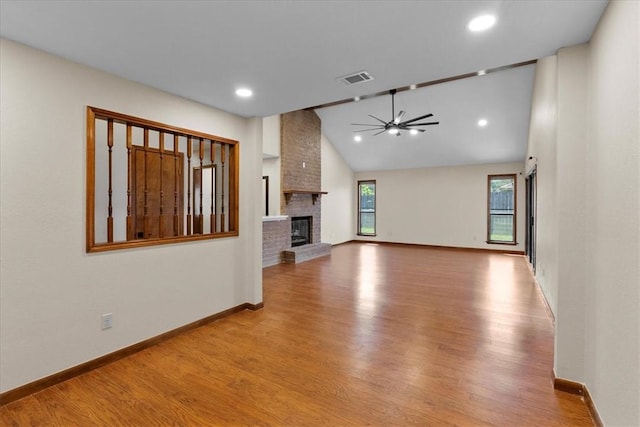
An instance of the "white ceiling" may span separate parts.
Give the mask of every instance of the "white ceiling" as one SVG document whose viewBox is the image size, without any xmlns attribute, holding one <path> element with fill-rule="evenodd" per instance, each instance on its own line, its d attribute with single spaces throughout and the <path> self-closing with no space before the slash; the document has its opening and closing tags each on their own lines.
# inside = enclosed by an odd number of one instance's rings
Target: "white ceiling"
<svg viewBox="0 0 640 427">
<path fill-rule="evenodd" d="M 535 65 L 521 67 L 454 81 L 400 93 L 395 96 L 395 112 L 406 110 L 405 121 L 432 112 L 434 117 L 421 121 L 439 121 L 440 125 L 427 127 L 425 132 L 414 136 L 407 133 L 397 136 L 384 133 L 373 137 L 376 132 L 358 132 L 362 137 L 362 141 L 358 143 L 353 140 L 355 130 L 364 128 L 349 123 L 375 123 L 368 113 L 387 121 L 391 120 L 391 96 L 383 96 L 317 110 L 322 122 L 324 132 L 344 158 L 349 160 L 350 166 L 357 171 L 471 164 L 514 162 L 525 160 L 531 97 Z M 483 117 L 489 123 L 481 129 L 477 123 Z"/>
<path fill-rule="evenodd" d="M 0 35 L 58 55 L 175 94 L 246 117 L 272 115 L 415 84 L 544 57 L 555 53 L 558 48 L 588 41 L 606 5 L 606 0 L 504 1 L 51 1 L 37 2 L 2 0 L 0 4 Z M 383 134 L 354 144 L 351 122 L 368 123 L 367 113 L 390 120 L 390 97 L 385 96 L 319 110 L 325 133 L 354 170 L 381 169 L 524 160 L 534 65 L 397 94 L 396 103 L 410 118 L 430 112 L 442 125 L 431 127 L 417 138 L 409 135 L 398 137 Z M 483 34 L 470 34 L 465 27 L 470 18 L 483 13 L 494 13 L 498 20 L 494 28 Z M 375 77 L 372 81 L 347 87 L 335 78 L 365 69 Z M 243 84 L 255 91 L 252 99 L 238 99 L 233 91 Z M 474 125 L 481 116 L 490 121 L 483 130 Z M 399 142 L 404 150 L 394 149 Z"/>
</svg>

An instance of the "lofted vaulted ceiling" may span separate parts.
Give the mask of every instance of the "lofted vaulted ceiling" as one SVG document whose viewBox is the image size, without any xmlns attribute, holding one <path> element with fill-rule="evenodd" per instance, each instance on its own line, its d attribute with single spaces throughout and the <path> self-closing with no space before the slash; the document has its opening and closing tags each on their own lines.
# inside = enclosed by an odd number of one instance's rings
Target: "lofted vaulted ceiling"
<svg viewBox="0 0 640 427">
<path fill-rule="evenodd" d="M 554 54 L 558 48 L 588 41 L 607 3 L 600 0 L 509 1 L 45 1 L 37 2 L 3 0 L 0 4 L 0 35 L 81 63 L 245 117 L 267 116 L 377 93 L 392 89 L 545 57 Z M 389 121 L 391 115 L 389 95 L 316 110 L 323 121 L 323 131 L 354 170 L 365 170 L 513 161 L 524 161 L 535 64 L 398 93 L 395 104 L 410 117 L 431 113 L 442 123 L 417 136 L 363 135 L 363 141 L 355 143 L 352 122 L 367 123 L 369 113 Z M 465 26 L 475 15 L 492 13 L 498 18 L 495 27 L 483 33 L 470 33 Z M 347 87 L 336 78 L 362 70 L 368 71 L 375 79 Z M 251 99 L 240 99 L 233 94 L 238 86 L 249 86 L 255 94 Z M 481 117 L 489 122 L 483 129 L 475 125 Z"/>
</svg>

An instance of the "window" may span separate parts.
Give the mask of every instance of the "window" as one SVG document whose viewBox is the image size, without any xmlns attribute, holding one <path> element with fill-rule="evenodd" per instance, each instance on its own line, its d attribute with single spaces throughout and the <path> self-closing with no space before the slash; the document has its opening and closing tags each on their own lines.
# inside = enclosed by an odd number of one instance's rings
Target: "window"
<svg viewBox="0 0 640 427">
<path fill-rule="evenodd" d="M 376 201 L 376 181 L 358 181 L 358 235 L 371 236 L 376 236 L 376 223 L 375 219 Z"/>
<path fill-rule="evenodd" d="M 87 252 L 92 252 L 233 236 L 238 236 L 238 184 L 239 180 L 238 141 L 95 108 L 87 106 Z"/>
<path fill-rule="evenodd" d="M 516 196 L 517 192 L 516 185 L 516 174 L 508 175 L 488 175 L 488 234 L 487 243 L 510 244 L 516 244 Z"/>
</svg>

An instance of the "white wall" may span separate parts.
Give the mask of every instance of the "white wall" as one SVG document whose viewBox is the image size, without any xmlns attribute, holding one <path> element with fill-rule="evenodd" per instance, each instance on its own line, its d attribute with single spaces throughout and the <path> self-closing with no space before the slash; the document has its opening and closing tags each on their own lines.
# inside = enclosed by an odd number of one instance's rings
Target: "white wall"
<svg viewBox="0 0 640 427">
<path fill-rule="evenodd" d="M 262 119 L 263 129 L 263 155 L 262 170 L 263 176 L 269 176 L 269 216 L 275 216 L 280 215 L 281 197 L 281 175 L 280 170 L 281 166 L 280 151 L 280 115 L 274 115 Z"/>
<path fill-rule="evenodd" d="M 538 190 L 536 217 L 536 278 L 553 312 L 557 313 L 557 251 L 556 167 L 556 80 L 557 60 L 556 55 L 538 60 L 536 67 L 536 72 L 532 97 L 532 103 L 527 158 L 532 157 L 537 160 L 537 192 Z"/>
<path fill-rule="evenodd" d="M 524 251 L 524 241 L 525 191 L 523 175 L 524 163 L 495 164 L 363 172 L 356 173 L 355 180 L 376 180 L 376 225 L 377 237 L 358 237 L 358 239 L 458 247 Z M 517 246 L 505 245 L 487 244 L 487 177 L 491 174 L 512 174 L 518 174 L 517 185 Z"/>
<path fill-rule="evenodd" d="M 1 196 L 0 262 L 0 391 L 6 391 L 245 302 L 261 302 L 261 265 L 260 178 L 262 147 L 260 123 L 209 108 L 3 39 L 0 46 L 0 136 Z M 85 253 L 86 105 L 91 105 L 136 116 L 240 140 L 240 237 L 90 254 Z M 100 331 L 100 315 L 108 312 L 114 313 L 114 328 Z"/>
<path fill-rule="evenodd" d="M 640 426 L 640 85 L 640 3 L 636 1 L 611 1 L 608 6 L 591 40 L 589 64 L 588 147 L 587 199 L 586 203 L 588 236 L 586 269 L 587 287 L 586 345 L 585 349 L 586 367 L 585 380 L 606 426 Z"/>
<path fill-rule="evenodd" d="M 321 240 L 326 243 L 337 244 L 353 240 L 355 233 L 354 221 L 356 208 L 354 173 L 323 133 L 321 140 L 321 189 L 329 193 L 321 196 Z"/>
<path fill-rule="evenodd" d="M 556 179 L 557 233 L 555 237 L 557 243 L 557 297 L 555 349 L 555 369 L 559 376 L 584 383 L 584 318 L 585 314 L 586 248 L 586 237 L 588 233 L 586 225 L 587 211 L 586 207 L 587 189 L 586 183 L 587 165 L 587 77 L 588 45 L 584 44 L 558 50 L 557 58 L 557 84 Z"/>
<path fill-rule="evenodd" d="M 530 130 L 529 155 L 538 156 L 538 268 L 536 276 L 556 313 L 556 339 L 555 368 L 557 376 L 586 384 L 601 418 L 606 426 L 640 426 L 640 53 L 640 7 L 638 2 L 610 1 L 589 44 L 562 49 L 554 56 L 540 61 L 537 68 Z M 543 265 L 547 270 L 545 277 L 540 270 Z"/>
</svg>

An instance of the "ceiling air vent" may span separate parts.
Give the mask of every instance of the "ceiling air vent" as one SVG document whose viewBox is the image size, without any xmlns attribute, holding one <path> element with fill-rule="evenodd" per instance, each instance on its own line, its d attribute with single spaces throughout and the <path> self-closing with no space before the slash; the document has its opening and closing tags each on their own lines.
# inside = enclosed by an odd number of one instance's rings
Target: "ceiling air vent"
<svg viewBox="0 0 640 427">
<path fill-rule="evenodd" d="M 364 82 L 369 81 L 374 79 L 372 75 L 366 71 L 359 71 L 361 72 L 354 73 L 338 78 L 340 81 L 346 85 L 350 85 Z"/>
</svg>

